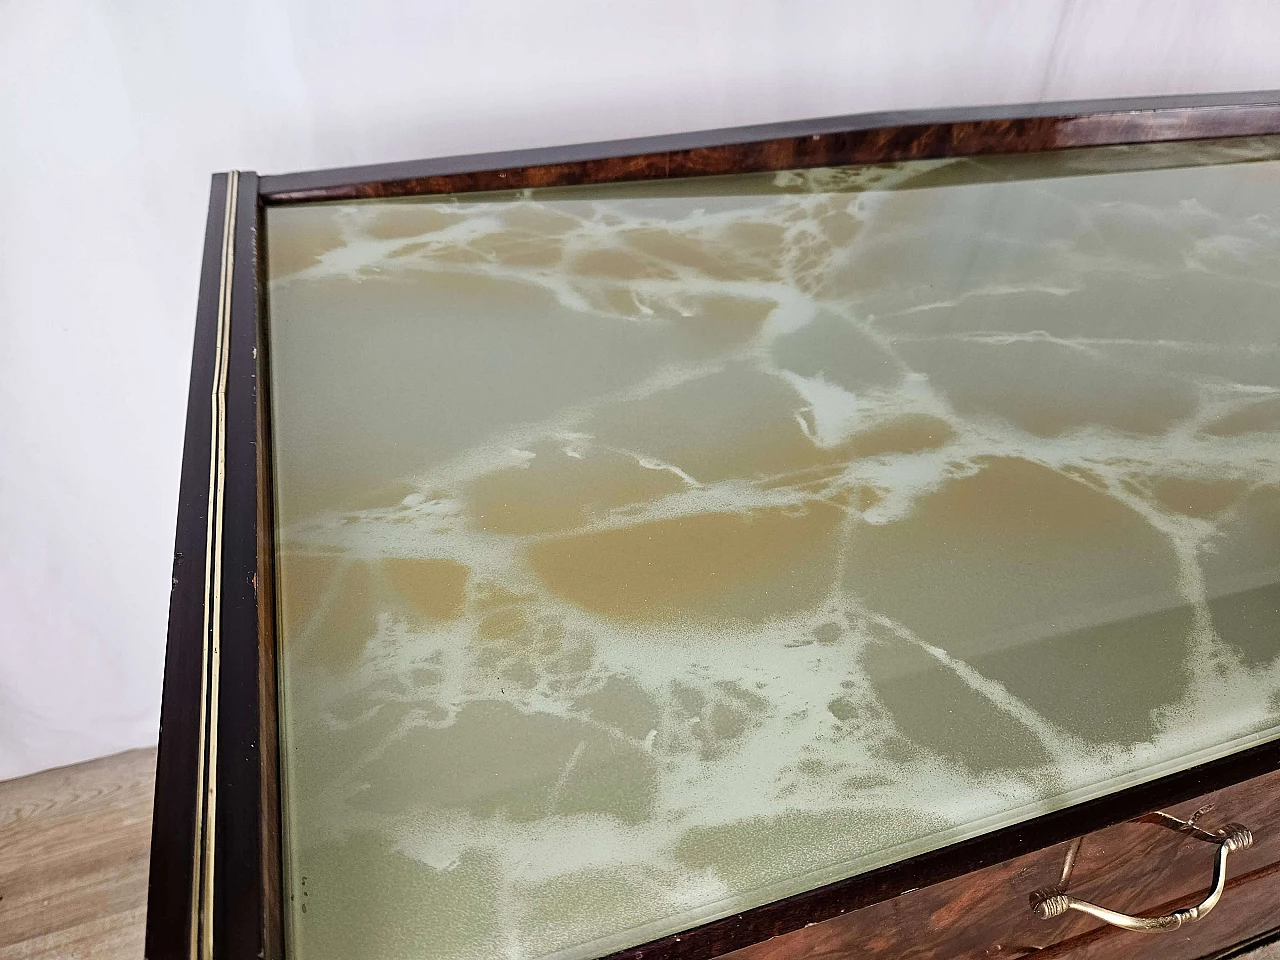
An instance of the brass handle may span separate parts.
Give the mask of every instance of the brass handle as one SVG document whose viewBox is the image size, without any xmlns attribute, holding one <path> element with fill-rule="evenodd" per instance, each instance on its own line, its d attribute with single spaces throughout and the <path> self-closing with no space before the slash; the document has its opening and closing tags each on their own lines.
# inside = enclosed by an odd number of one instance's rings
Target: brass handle
<svg viewBox="0 0 1280 960">
<path fill-rule="evenodd" d="M 1218 843 L 1212 890 L 1202 902 L 1192 907 L 1175 911 L 1168 915 L 1149 918 L 1128 915 L 1067 895 L 1063 889 L 1078 847 L 1073 847 L 1069 854 L 1062 884 L 1057 888 L 1038 891 L 1031 896 L 1031 907 L 1042 920 L 1061 916 L 1068 910 L 1076 910 L 1091 915 L 1108 923 L 1129 930 L 1147 932 L 1163 932 L 1175 930 L 1208 914 L 1221 899 L 1226 886 L 1226 862 L 1231 852 L 1249 847 L 1253 841 L 1252 833 L 1241 824 L 1229 823 L 1214 833 L 1210 833 L 1195 826 L 1195 816 L 1188 823 L 1162 814 L 1152 815 L 1162 819 L 1144 818 L 1148 822 L 1157 822 L 1191 834 L 1199 839 Z"/>
</svg>

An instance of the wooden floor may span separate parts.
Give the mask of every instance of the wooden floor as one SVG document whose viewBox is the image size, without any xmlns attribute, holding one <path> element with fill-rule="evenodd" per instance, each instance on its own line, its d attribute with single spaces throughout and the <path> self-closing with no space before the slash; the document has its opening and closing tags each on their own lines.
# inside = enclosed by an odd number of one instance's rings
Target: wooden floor
<svg viewBox="0 0 1280 960">
<path fill-rule="evenodd" d="M 142 960 L 155 750 L 134 751 L 0 783 L 0 960 Z M 1280 960 L 1280 943 L 1244 955 L 1240 960 Z"/>
<path fill-rule="evenodd" d="M 52 960 L 142 960 L 143 950 L 155 750 L 135 751 L 0 783 L 0 960 Z"/>
</svg>

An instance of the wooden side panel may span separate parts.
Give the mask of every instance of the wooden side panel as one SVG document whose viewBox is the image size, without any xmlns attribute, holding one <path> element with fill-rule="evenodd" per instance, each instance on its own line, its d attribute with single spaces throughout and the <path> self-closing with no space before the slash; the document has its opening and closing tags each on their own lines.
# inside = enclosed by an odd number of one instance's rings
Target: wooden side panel
<svg viewBox="0 0 1280 960">
<path fill-rule="evenodd" d="M 1204 956 L 1280 926 L 1280 772 L 1274 772 L 1166 809 L 1183 820 L 1206 803 L 1215 805 L 1199 822 L 1210 830 L 1230 820 L 1242 823 L 1254 831 L 1255 845 L 1230 856 L 1228 889 L 1217 909 L 1202 919 L 1175 932 L 1150 934 L 1124 931 L 1074 911 L 1045 922 L 1030 910 L 1029 895 L 1038 888 L 1058 884 L 1071 842 L 1060 844 L 944 882 L 727 954 L 734 960 L 770 960 L 907 957 L 934 960 L 1028 956 L 1181 960 Z M 1209 889 L 1215 846 L 1150 823 L 1131 820 L 1084 836 L 1068 887 L 1070 894 L 1125 912 L 1154 916 L 1197 903 Z"/>
<path fill-rule="evenodd" d="M 258 534 L 269 523 L 259 457 L 258 346 L 260 293 L 257 232 L 260 209 L 256 174 L 215 176 L 212 194 L 194 354 L 180 498 L 152 845 L 146 956 L 152 960 L 190 960 L 193 956 L 277 957 L 281 954 L 279 914 L 279 815 L 275 741 L 275 681 L 269 549 L 264 553 Z M 222 290 L 223 235 L 231 222 L 234 226 L 229 293 Z M 212 873 L 197 852 L 202 794 L 210 814 L 200 844 L 213 843 Z M 222 348 L 217 344 L 220 292 L 227 293 L 229 323 Z M 234 219 L 227 219 L 228 192 L 236 182 Z M 211 482 L 220 503 L 209 517 Z M 211 889 L 213 913 L 206 912 Z M 215 371 L 226 383 L 215 385 Z M 207 691 L 209 707 L 200 712 Z"/>
<path fill-rule="evenodd" d="M 210 401 L 213 388 L 222 241 L 228 177 L 219 173 L 212 182 L 195 330 L 177 520 L 156 778 L 147 916 L 146 957 L 156 960 L 191 956 L 199 755 L 202 748 L 200 711 L 202 688 L 210 447 L 212 440 Z"/>
</svg>

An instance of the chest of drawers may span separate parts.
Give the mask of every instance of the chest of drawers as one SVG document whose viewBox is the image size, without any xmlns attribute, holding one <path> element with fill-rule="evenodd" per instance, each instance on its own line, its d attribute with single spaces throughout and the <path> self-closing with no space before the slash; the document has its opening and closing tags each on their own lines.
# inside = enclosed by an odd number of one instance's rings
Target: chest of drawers
<svg viewBox="0 0 1280 960">
<path fill-rule="evenodd" d="M 787 957 L 1209 956 L 1280 929 L 1276 881 L 1280 690 L 1280 101 L 1259 96 L 1077 104 L 832 119 L 641 141 L 279 176 L 233 173 L 214 177 L 193 365 L 166 672 L 148 931 L 150 958 L 775 959 Z"/>
</svg>

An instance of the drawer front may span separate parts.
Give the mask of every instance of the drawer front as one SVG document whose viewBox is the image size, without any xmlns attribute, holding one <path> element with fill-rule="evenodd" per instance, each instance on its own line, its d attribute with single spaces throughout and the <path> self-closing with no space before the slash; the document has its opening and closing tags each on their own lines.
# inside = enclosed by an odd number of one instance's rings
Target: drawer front
<svg viewBox="0 0 1280 960">
<path fill-rule="evenodd" d="M 1280 927 L 1280 772 L 1273 772 L 1163 810 L 1184 821 L 1208 803 L 1212 805 L 1197 822 L 1211 832 L 1229 821 L 1243 824 L 1253 832 L 1254 844 L 1229 855 L 1226 892 L 1211 913 L 1172 932 L 1155 933 L 1126 931 L 1074 910 L 1045 921 L 1031 910 L 1030 898 L 1034 891 L 1059 885 L 1070 849 L 1077 851 L 1067 890 L 1071 896 L 1128 914 L 1158 916 L 1198 903 L 1210 889 L 1217 847 L 1143 818 L 1114 826 L 903 895 L 729 954 L 735 960 L 791 960 L 795 958 L 918 958 L 922 960 L 956 960 L 960 958 L 1071 957 L 1178 960 L 1202 957 Z"/>
</svg>

